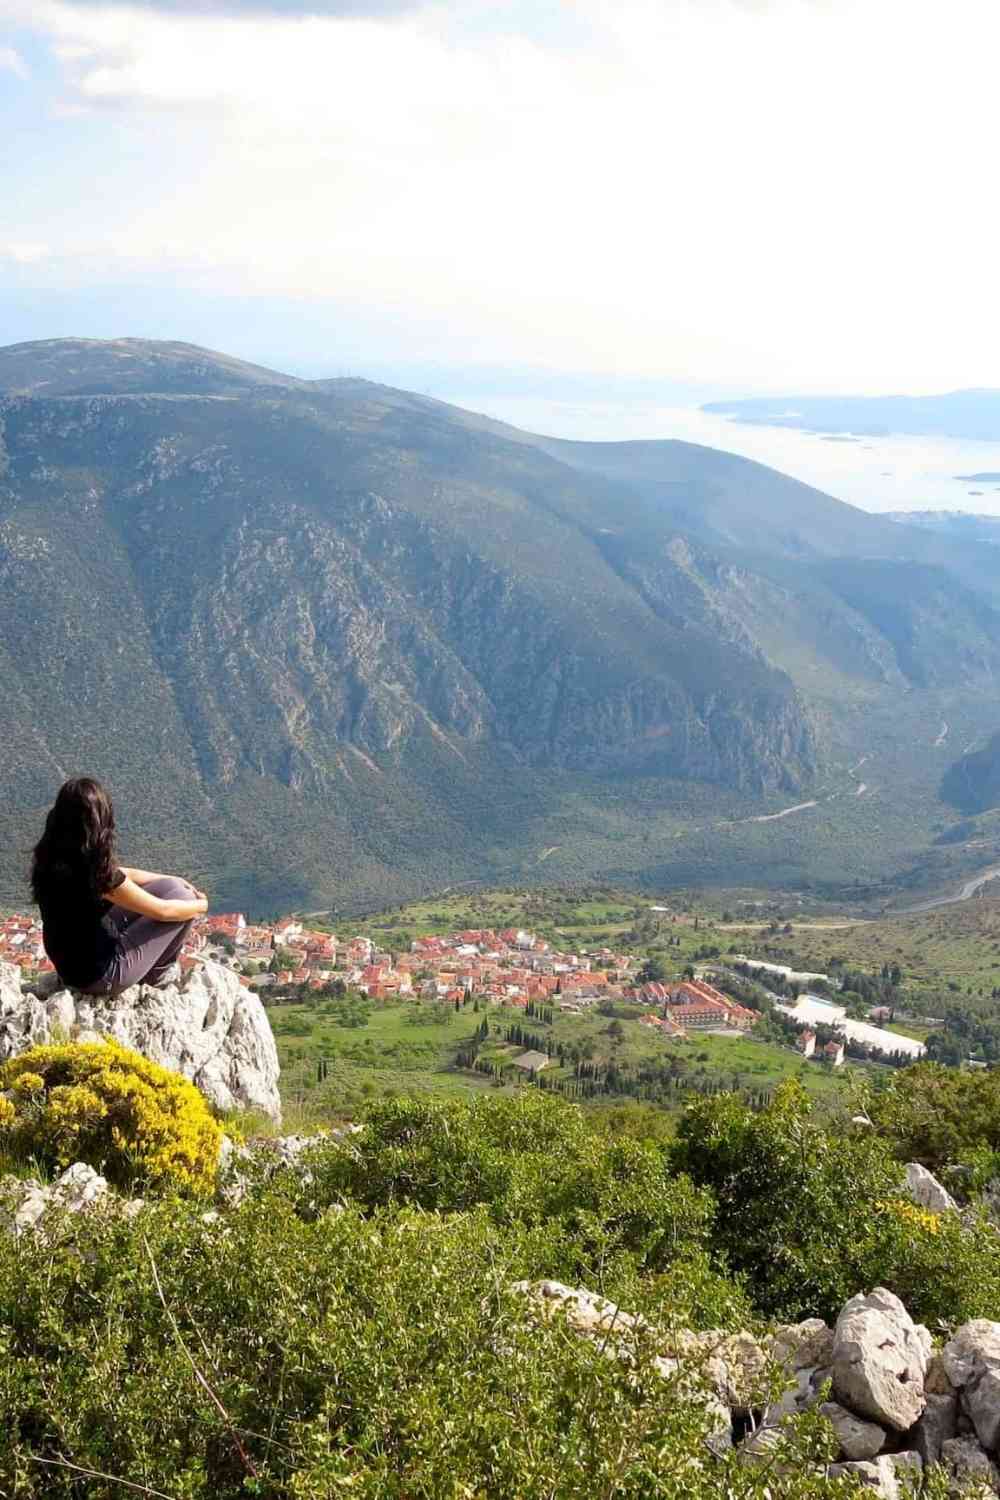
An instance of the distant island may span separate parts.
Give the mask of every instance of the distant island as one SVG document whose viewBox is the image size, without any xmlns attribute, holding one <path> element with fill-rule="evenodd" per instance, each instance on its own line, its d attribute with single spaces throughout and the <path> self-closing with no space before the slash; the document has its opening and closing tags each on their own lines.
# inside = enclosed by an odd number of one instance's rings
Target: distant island
<svg viewBox="0 0 1000 1500">
<path fill-rule="evenodd" d="M 1000 483 L 1000 471 L 983 471 L 985 472 L 954 476 L 956 480 L 961 482 L 978 483 Z"/>
<path fill-rule="evenodd" d="M 840 434 L 875 437 L 897 434 L 954 438 L 979 441 L 1000 441 L 1000 390 L 972 389 L 936 395 L 916 396 L 787 396 L 775 398 L 764 397 L 708 403 L 702 410 L 731 418 L 745 424 L 775 426 L 811 432 L 819 435 Z M 983 480 L 988 476 L 958 476 Z"/>
</svg>

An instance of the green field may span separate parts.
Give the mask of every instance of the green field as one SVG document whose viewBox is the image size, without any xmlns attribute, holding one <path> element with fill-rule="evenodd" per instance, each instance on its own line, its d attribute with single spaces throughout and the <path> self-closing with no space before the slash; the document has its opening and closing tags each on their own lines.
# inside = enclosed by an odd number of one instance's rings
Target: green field
<svg viewBox="0 0 1000 1500">
<path fill-rule="evenodd" d="M 438 1002 L 321 1002 L 272 1005 L 269 1009 L 282 1067 L 282 1094 L 288 1116 L 299 1125 L 348 1117 L 368 1100 L 388 1094 L 427 1092 L 439 1094 L 532 1086 L 510 1071 L 501 1085 L 484 1074 L 456 1067 L 456 1051 L 470 1045 L 485 1016 L 492 1032 L 479 1053 L 484 1060 L 507 1064 L 526 1049 L 505 1039 L 506 1028 L 517 1025 L 569 1047 L 577 1046 L 589 1062 L 603 1064 L 613 1059 L 621 1069 L 633 1069 L 646 1062 L 668 1063 L 676 1075 L 676 1087 L 663 1105 L 670 1113 L 680 1108 L 688 1092 L 712 1084 L 755 1094 L 769 1091 L 785 1078 L 798 1077 L 819 1100 L 837 1097 L 852 1067 L 833 1073 L 823 1065 L 805 1062 L 790 1048 L 742 1037 L 696 1034 L 685 1040 L 670 1040 L 626 1017 L 613 1030 L 613 1018 L 592 1011 L 580 1016 L 556 1014 L 550 1027 L 526 1017 L 521 1010 L 468 1004 L 459 1011 Z M 545 1071 L 549 1079 L 573 1079 L 572 1063 L 561 1067 L 555 1062 Z M 604 1096 L 588 1103 L 607 1105 L 611 1100 Z"/>
</svg>

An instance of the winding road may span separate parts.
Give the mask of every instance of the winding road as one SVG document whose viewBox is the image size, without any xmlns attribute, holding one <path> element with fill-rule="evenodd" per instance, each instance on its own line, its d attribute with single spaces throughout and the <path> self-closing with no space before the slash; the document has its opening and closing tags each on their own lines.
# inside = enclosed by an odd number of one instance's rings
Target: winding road
<svg viewBox="0 0 1000 1500">
<path fill-rule="evenodd" d="M 995 866 L 963 884 L 958 893 L 950 896 L 936 898 L 899 911 L 898 915 L 920 914 L 942 907 L 963 902 L 974 896 L 978 890 L 988 883 L 1000 877 L 1000 866 Z"/>
</svg>

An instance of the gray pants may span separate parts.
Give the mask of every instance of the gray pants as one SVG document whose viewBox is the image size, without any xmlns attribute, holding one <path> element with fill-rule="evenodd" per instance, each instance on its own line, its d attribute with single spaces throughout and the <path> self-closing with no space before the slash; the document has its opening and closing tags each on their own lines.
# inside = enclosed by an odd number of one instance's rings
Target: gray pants
<svg viewBox="0 0 1000 1500">
<path fill-rule="evenodd" d="M 128 911 L 124 907 L 113 906 L 107 920 L 116 927 L 119 934 L 119 950 L 106 974 L 86 988 L 86 993 L 97 995 L 112 995 L 141 982 L 156 984 L 179 955 L 192 921 L 166 922 Z M 162 877 L 144 884 L 142 888 L 163 900 L 191 900 L 193 894 L 186 882 L 174 877 Z"/>
</svg>

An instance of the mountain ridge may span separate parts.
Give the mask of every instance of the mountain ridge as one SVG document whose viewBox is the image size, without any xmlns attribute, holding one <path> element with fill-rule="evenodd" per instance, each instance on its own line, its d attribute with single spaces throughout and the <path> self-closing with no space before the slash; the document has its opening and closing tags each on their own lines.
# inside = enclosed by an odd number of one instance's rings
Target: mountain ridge
<svg viewBox="0 0 1000 1500">
<path fill-rule="evenodd" d="M 868 515 L 752 462 L 685 444 L 581 445 L 519 432 L 432 399 L 353 379 L 306 382 L 188 345 L 113 342 L 45 341 L 32 375 L 31 345 L 0 351 L 0 660 L 7 685 L 5 724 L 14 834 L 29 829 L 61 774 L 90 763 L 137 803 L 136 833 L 172 846 L 255 905 L 326 900 L 336 888 L 368 895 L 410 894 L 447 876 L 529 869 L 532 842 L 560 845 L 566 873 L 612 868 L 660 879 L 664 853 L 682 849 L 686 869 L 703 844 L 689 811 L 713 795 L 737 813 L 762 799 L 800 800 L 854 754 L 859 735 L 890 738 L 902 695 L 947 692 L 980 734 L 990 727 L 974 705 L 1000 673 L 1000 623 L 975 550 Z M 911 770 L 925 791 L 941 774 L 922 761 Z M 805 847 L 783 848 L 776 867 L 804 861 Z"/>
</svg>

